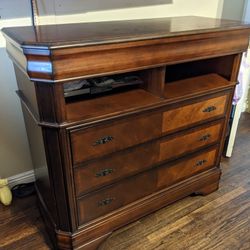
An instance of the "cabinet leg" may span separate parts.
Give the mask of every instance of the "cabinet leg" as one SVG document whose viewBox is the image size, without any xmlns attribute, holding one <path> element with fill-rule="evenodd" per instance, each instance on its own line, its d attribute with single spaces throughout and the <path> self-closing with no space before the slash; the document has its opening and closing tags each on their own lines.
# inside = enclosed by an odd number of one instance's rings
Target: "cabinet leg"
<svg viewBox="0 0 250 250">
<path fill-rule="evenodd" d="M 200 189 L 194 192 L 192 195 L 196 196 L 197 195 L 201 195 L 205 196 L 217 190 L 218 190 L 219 184 L 218 182 L 214 183 L 213 183 L 203 187 Z"/>
</svg>

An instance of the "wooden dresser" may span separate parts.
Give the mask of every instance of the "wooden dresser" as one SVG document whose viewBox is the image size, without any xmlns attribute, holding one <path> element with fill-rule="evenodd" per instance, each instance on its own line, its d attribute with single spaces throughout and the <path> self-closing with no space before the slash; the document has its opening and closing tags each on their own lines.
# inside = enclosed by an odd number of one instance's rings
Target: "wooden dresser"
<svg viewBox="0 0 250 250">
<path fill-rule="evenodd" d="M 39 204 L 50 236 L 58 249 L 96 249 L 115 230 L 190 194 L 208 194 L 218 189 L 221 171 L 219 165 L 231 107 L 232 98 L 237 79 L 242 52 L 247 49 L 250 32 L 250 26 L 234 21 L 195 17 L 176 17 L 161 19 L 91 23 L 6 28 L 2 30 L 7 42 L 7 50 L 14 64 L 19 89 L 17 93 L 21 101 L 27 130 L 36 178 L 36 185 Z M 113 77 L 135 76 L 143 82 L 141 84 L 97 94 L 65 97 L 65 85 L 72 86 L 84 79 L 99 79 L 104 76 Z"/>
</svg>

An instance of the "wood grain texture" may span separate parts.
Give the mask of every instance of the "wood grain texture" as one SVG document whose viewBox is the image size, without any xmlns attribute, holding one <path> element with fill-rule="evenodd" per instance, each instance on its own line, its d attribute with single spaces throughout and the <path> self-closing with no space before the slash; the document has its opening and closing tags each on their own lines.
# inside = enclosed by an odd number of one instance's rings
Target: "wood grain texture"
<svg viewBox="0 0 250 250">
<path fill-rule="evenodd" d="M 200 17 L 191 16 L 187 17 L 176 17 L 152 19 L 115 21 L 92 23 L 64 24 L 62 25 L 45 25 L 39 26 L 35 29 L 27 26 L 19 28 L 15 27 L 2 29 L 5 34 L 13 39 L 22 46 L 26 48 L 33 45 L 45 48 L 67 47 L 67 46 L 71 47 L 75 45 L 91 45 L 122 42 L 127 42 L 133 40 L 141 40 L 150 39 L 161 37 L 174 37 L 182 35 L 190 35 L 200 33 L 218 32 L 226 30 L 235 30 L 244 29 L 248 30 L 248 27 L 243 22 Z"/>
<path fill-rule="evenodd" d="M 219 165 L 233 93 L 240 62 L 241 54 L 248 46 L 250 27 L 239 22 L 193 17 L 175 18 L 104 23 L 99 25 L 93 24 L 79 24 L 37 27 L 35 30 L 31 28 L 8 28 L 3 31 L 7 40 L 7 50 L 16 65 L 29 75 L 23 82 L 27 90 L 18 92 L 24 106 L 32 114 L 34 100 L 38 103 L 39 117 L 32 116 L 42 128 L 48 171 L 46 178 L 52 188 L 46 192 L 54 195 L 53 205 L 44 201 L 44 191 L 36 185 L 41 211 L 44 216 L 49 234 L 60 249 L 95 249 L 112 231 L 168 205 L 193 193 L 207 195 L 217 190 L 221 173 Z M 76 169 L 101 160 L 140 146 L 156 141 L 161 140 L 155 153 L 146 157 L 147 163 L 153 163 L 158 153 L 161 166 L 153 164 L 142 169 L 139 160 L 132 175 L 122 166 L 124 173 L 106 183 L 93 182 L 93 190 L 82 189 L 76 190 L 74 176 Z M 62 82 L 99 76 L 135 71 L 144 79 L 144 85 L 132 90 L 86 100 L 83 96 L 65 100 Z M 36 99 L 31 98 L 28 78 L 34 80 Z M 123 162 L 132 163 L 133 155 L 128 155 L 129 160 L 124 158 Z M 204 75 L 201 77 L 187 79 L 186 74 L 190 69 L 190 77 Z M 149 240 L 158 241 L 157 235 L 150 235 Z M 109 173 L 109 169 L 100 169 L 101 175 Z M 190 218 L 183 218 L 183 225 L 188 225 Z M 210 155 L 208 145 L 215 149 Z M 78 184 L 84 181 L 79 174 Z M 37 174 L 38 182 L 43 179 Z M 173 83 L 174 78 L 181 81 Z M 65 30 L 59 34 L 60 28 Z M 200 62 L 202 66 L 195 67 Z M 211 69 L 205 70 L 212 65 Z"/>
<path fill-rule="evenodd" d="M 197 61 L 192 61 L 179 64 L 168 65 L 166 68 L 166 82 L 169 83 L 180 80 L 203 75 L 216 73 L 221 76 L 228 80 L 232 81 L 231 78 L 234 61 L 235 55 L 229 55 L 225 56 L 221 56 Z"/>
<path fill-rule="evenodd" d="M 143 249 L 147 250 L 158 249 L 182 250 L 183 249 L 207 250 L 228 249 L 232 250 L 237 249 L 248 250 L 250 245 L 250 240 L 248 236 L 250 232 L 250 211 L 249 206 L 250 202 L 250 189 L 249 180 L 250 176 L 249 163 L 249 153 L 245 149 L 250 148 L 250 114 L 245 114 L 241 119 L 233 155 L 231 159 L 223 159 L 222 164 L 223 173 L 220 188 L 217 192 L 204 197 L 188 197 L 160 210 L 133 223 L 113 233 L 111 237 L 99 248 L 102 250 L 125 250 Z M 22 250 L 31 249 L 48 250 L 53 248 L 50 243 L 37 207 L 35 196 L 14 201 L 11 207 L 4 207 L 0 204 L 0 248 L 7 250 L 19 249 Z"/>
<path fill-rule="evenodd" d="M 115 153 L 111 155 L 88 162 L 80 165 L 74 169 L 74 181 L 76 189 L 76 192 L 78 196 L 83 193 L 111 183 L 120 179 L 134 174 L 145 170 L 150 168 L 158 162 L 159 158 L 159 141 L 154 141 L 135 148 L 130 148 L 121 152 Z"/>
<path fill-rule="evenodd" d="M 28 71 L 30 78 L 34 80 L 54 82 L 75 79 L 84 77 L 88 77 L 98 76 L 144 69 L 151 68 L 157 66 L 162 66 L 168 64 L 179 63 L 191 60 L 196 60 L 214 57 L 215 54 L 219 56 L 244 52 L 248 45 L 248 37 L 244 34 L 235 31 L 235 33 L 230 32 L 230 41 L 228 38 L 229 34 L 225 34 L 221 37 L 203 38 L 204 39 L 186 41 L 177 43 L 168 43 L 164 42 L 154 45 L 149 45 L 146 43 L 143 45 L 126 48 L 108 48 L 108 45 L 103 51 L 89 52 L 77 52 L 77 56 L 74 54 L 70 54 L 66 57 L 54 56 L 54 60 L 52 64 L 50 60 L 45 61 L 47 68 L 53 68 L 53 75 L 52 72 L 47 73 L 34 71 L 32 57 L 28 56 L 27 57 L 28 62 L 31 61 Z M 36 56 L 36 60 L 38 65 L 46 59 L 40 56 Z"/>
<path fill-rule="evenodd" d="M 223 95 L 221 96 L 202 101 L 191 104 L 166 111 L 163 114 L 163 127 L 162 129 L 164 133 L 175 131 L 189 125 L 189 126 L 198 122 L 222 116 L 225 114 L 228 101 L 228 95 Z"/>
<path fill-rule="evenodd" d="M 185 131 L 186 132 L 173 136 L 169 136 L 138 146 L 127 149 L 110 155 L 77 165 L 74 171 L 74 180 L 76 191 L 78 196 L 87 191 L 99 188 L 106 184 L 111 184 L 118 181 L 123 178 L 129 176 L 139 173 L 148 169 L 156 167 L 164 162 L 178 158 L 188 153 L 194 152 L 195 150 L 204 148 L 215 143 L 219 143 L 219 140 L 224 122 L 224 120 L 220 120 L 209 124 Z M 208 135 L 210 136 L 203 141 L 203 137 Z"/>
<path fill-rule="evenodd" d="M 48 82 L 62 81 L 84 77 L 88 77 L 107 74 L 112 72 L 115 73 L 148 68 L 156 65 L 161 66 L 175 62 L 183 62 L 197 59 L 214 57 L 214 54 L 221 55 L 225 55 L 243 52 L 248 47 L 248 35 L 250 31 L 249 26 L 240 22 L 198 17 L 174 17 L 148 20 L 120 21 L 97 23 L 91 23 L 39 26 L 35 29 L 29 27 L 15 28 L 6 28 L 2 30 L 7 40 L 7 47 L 9 55 L 26 71 L 31 79 Z M 19 59 L 21 50 L 26 55 L 27 65 L 25 65 L 25 59 Z"/>
<path fill-rule="evenodd" d="M 203 147 L 205 147 L 214 143 L 219 142 L 224 122 L 224 119 L 222 121 L 204 126 L 192 129 L 184 133 L 179 133 L 178 136 L 161 140 L 160 145 L 160 152 L 159 157 L 160 161 L 178 158 L 179 157 L 188 153 L 190 153 Z"/>
<path fill-rule="evenodd" d="M 146 89 L 149 92 L 155 95 L 160 97 L 164 97 L 165 83 L 165 71 L 166 71 L 165 67 L 158 67 L 160 68 L 155 68 L 139 72 L 139 76 L 140 76 L 144 83 L 142 87 Z M 157 81 L 157 85 L 156 83 Z"/>
<path fill-rule="evenodd" d="M 99 124 L 99 126 L 94 127 L 86 129 L 81 129 L 71 132 L 71 136 L 72 150 L 73 160 L 74 164 L 100 156 L 133 146 L 156 138 L 160 137 L 161 133 L 161 112 L 153 112 L 155 113 L 150 113 L 146 116 L 138 116 L 128 119 L 121 119 L 121 120 L 106 124 Z M 110 139 L 103 143 L 102 141 L 109 137 Z"/>
<path fill-rule="evenodd" d="M 94 118 L 99 117 L 101 118 L 107 116 L 112 116 L 120 114 L 126 112 L 132 111 L 136 109 L 144 108 L 161 103 L 162 101 L 161 99 L 141 89 L 136 89 L 119 93 L 118 93 L 85 100 L 81 100 L 69 102 L 67 102 L 65 107 L 67 116 L 67 122 Z"/>
<path fill-rule="evenodd" d="M 175 99 L 175 100 L 181 97 L 181 98 L 185 98 L 189 96 L 193 96 L 194 93 L 199 94 L 209 93 L 211 91 L 216 92 L 214 91 L 218 91 L 229 88 L 235 85 L 235 82 L 232 82 L 228 81 L 224 78 L 217 74 L 212 73 L 214 74 L 205 74 L 195 77 L 186 78 L 182 80 L 176 81 L 169 83 L 167 83 L 164 89 L 165 92 L 164 97 L 169 101 Z"/>
<path fill-rule="evenodd" d="M 126 205 L 141 198 L 179 182 L 207 169 L 213 167 L 216 159 L 217 148 L 213 148 L 208 150 L 194 156 L 188 157 L 181 160 L 177 163 L 167 164 L 126 179 L 120 181 L 112 185 L 106 187 L 101 190 L 91 193 L 78 199 L 79 219 L 79 223 L 80 225 L 87 221 L 94 219 L 111 212 L 118 208 Z M 198 165 L 198 162 L 205 160 L 204 164 Z"/>
<path fill-rule="evenodd" d="M 250 245 L 250 240 L 248 236 L 250 232 L 250 188 L 249 181 L 250 173 L 249 166 L 250 162 L 248 157 L 249 153 L 245 149 L 250 147 L 250 114 L 245 113 L 241 119 L 240 123 L 234 151 L 232 158 L 224 158 L 222 162 L 222 180 L 218 191 L 205 197 L 192 197 L 186 198 L 153 214 L 131 224 L 115 232 L 108 241 L 99 249 L 104 250 L 112 249 L 117 250 L 136 250 L 143 249 L 147 250 L 156 249 L 163 250 L 168 249 L 173 250 L 192 249 L 196 250 L 239 249 L 249 249 Z"/>
<path fill-rule="evenodd" d="M 209 93 L 213 94 L 225 90 L 232 90 L 237 82 L 230 82 L 216 74 L 209 74 L 197 77 L 194 77 L 183 80 L 165 84 L 161 87 L 160 87 L 164 81 L 162 74 L 162 68 L 152 71 L 150 68 L 149 73 L 140 73 L 144 78 L 149 77 L 149 79 L 145 81 L 145 90 L 139 89 L 132 90 L 91 99 L 71 101 L 67 102 L 65 107 L 67 116 L 67 121 L 64 126 L 76 125 L 80 123 L 92 122 L 96 120 L 96 118 L 101 119 L 105 119 L 123 116 L 157 108 L 168 109 L 167 105 L 170 104 L 196 97 L 203 97 Z M 148 92 L 148 85 L 161 85 L 155 88 L 159 90 L 157 97 Z M 206 114 L 208 118 L 212 118 L 216 116 L 225 114 L 219 109 L 217 110 Z M 183 111 L 184 115 L 180 122 L 182 122 L 190 113 Z M 200 113 L 200 120 L 206 118 L 205 114 Z M 219 108 L 223 108 L 225 104 L 219 102 Z M 156 73 L 160 73 L 158 77 L 152 78 L 152 74 L 156 75 Z M 159 98 L 162 94 L 164 93 L 164 98 Z M 177 110 L 172 110 L 173 116 Z M 196 106 L 190 106 L 191 110 Z M 193 111 L 191 114 L 196 115 Z M 161 90 L 164 92 L 160 94 Z M 205 101 L 208 98 L 204 98 Z"/>
</svg>

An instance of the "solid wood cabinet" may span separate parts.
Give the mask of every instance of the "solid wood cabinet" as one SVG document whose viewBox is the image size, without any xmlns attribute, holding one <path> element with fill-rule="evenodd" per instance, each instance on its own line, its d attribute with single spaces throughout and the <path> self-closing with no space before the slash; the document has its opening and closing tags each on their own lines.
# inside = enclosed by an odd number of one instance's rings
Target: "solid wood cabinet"
<svg viewBox="0 0 250 250">
<path fill-rule="evenodd" d="M 231 106 L 242 54 L 247 49 L 250 26 L 236 21 L 232 21 L 198 17 L 176 17 L 148 20 L 124 21 L 6 28 L 2 30 L 7 42 L 7 50 L 14 64 L 18 85 L 17 93 L 21 101 L 27 130 L 36 178 L 36 187 L 39 204 L 49 233 L 55 246 L 59 249 L 96 249 L 115 230 L 186 196 L 193 194 L 208 194 L 218 189 L 221 171 L 219 167 Z M 74 94 L 74 89 L 68 97 L 64 86 L 74 86 L 100 80 L 105 75 L 106 79 L 117 78 L 140 79 L 141 83 L 133 86 L 131 82 L 125 87 L 93 85 L 87 89 L 91 94 Z"/>
</svg>

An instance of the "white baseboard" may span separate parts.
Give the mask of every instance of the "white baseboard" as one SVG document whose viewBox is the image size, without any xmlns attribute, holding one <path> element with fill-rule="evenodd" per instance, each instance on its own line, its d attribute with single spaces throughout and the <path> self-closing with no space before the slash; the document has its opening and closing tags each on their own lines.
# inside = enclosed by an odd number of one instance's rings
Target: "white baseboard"
<svg viewBox="0 0 250 250">
<path fill-rule="evenodd" d="M 9 186 L 10 188 L 18 184 L 33 182 L 35 181 L 35 179 L 34 170 L 29 170 L 31 171 L 27 171 L 23 173 L 13 176 L 9 177 L 8 180 Z"/>
</svg>

